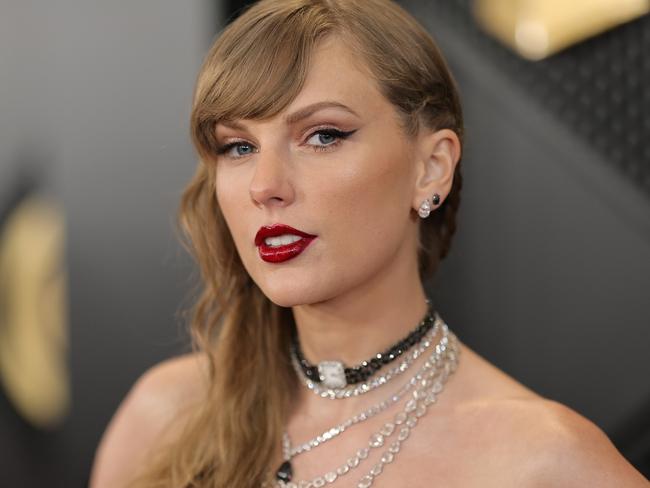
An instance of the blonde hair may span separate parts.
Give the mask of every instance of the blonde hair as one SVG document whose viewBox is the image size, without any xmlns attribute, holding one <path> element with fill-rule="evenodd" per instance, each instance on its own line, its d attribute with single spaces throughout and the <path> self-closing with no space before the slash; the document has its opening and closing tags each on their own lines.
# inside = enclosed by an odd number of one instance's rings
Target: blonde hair
<svg viewBox="0 0 650 488">
<path fill-rule="evenodd" d="M 303 87 L 314 47 L 326 36 L 339 36 L 351 44 L 374 77 L 383 95 L 396 107 L 405 136 L 414 137 L 422 127 L 454 130 L 462 140 L 463 129 L 461 109 L 457 89 L 443 58 L 429 34 L 408 13 L 388 0 L 260 0 L 224 29 L 208 53 L 197 79 L 191 117 L 191 135 L 201 163 L 183 195 L 178 218 L 200 267 L 203 286 L 192 312 L 191 327 L 194 345 L 209 358 L 209 385 L 204 400 L 194 407 L 181 434 L 170 444 L 162 446 L 133 486 L 141 487 L 170 486 L 258 488 L 272 474 L 279 451 L 281 434 L 291 410 L 291 394 L 298 386 L 289 361 L 288 346 L 294 324 L 291 309 L 277 306 L 264 296 L 245 270 L 215 197 L 215 126 L 219 120 L 260 119 L 275 116 L 293 100 Z M 419 272 L 423 280 L 432 275 L 449 250 L 459 204 L 462 180 L 458 163 L 450 194 L 430 218 L 420 221 Z"/>
</svg>

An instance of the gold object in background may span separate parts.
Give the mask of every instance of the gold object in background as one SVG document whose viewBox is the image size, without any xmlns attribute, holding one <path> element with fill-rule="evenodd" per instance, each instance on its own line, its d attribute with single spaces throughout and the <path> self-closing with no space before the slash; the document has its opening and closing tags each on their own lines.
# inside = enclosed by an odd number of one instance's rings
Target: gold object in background
<svg viewBox="0 0 650 488">
<path fill-rule="evenodd" d="M 650 0 L 474 0 L 474 13 L 480 25 L 487 31 L 525 58 L 532 60 L 539 60 L 608 29 L 650 12 Z"/>
<path fill-rule="evenodd" d="M 69 375 L 67 361 L 67 336 L 66 275 L 64 267 L 64 224 L 62 215 L 55 207 L 33 196 L 25 198 L 11 213 L 0 232 L 0 377 L 8 397 L 20 414 L 35 427 L 52 428 L 62 421 L 69 408 L 70 400 Z"/>
</svg>

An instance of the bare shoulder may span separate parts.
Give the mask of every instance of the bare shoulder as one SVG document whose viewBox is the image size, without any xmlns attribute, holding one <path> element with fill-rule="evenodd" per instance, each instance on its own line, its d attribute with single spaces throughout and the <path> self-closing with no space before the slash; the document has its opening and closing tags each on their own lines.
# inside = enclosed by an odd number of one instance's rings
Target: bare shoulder
<svg viewBox="0 0 650 488">
<path fill-rule="evenodd" d="M 650 483 L 626 460 L 603 431 L 595 423 L 563 404 L 549 400 L 541 400 L 523 410 L 520 420 L 529 424 L 538 423 L 534 430 L 537 436 L 532 444 L 535 450 L 528 459 L 535 460 L 531 465 L 530 478 L 533 482 L 532 486 L 551 486 L 576 487 L 589 486 L 595 488 L 619 486 L 645 488 L 649 487 Z"/>
<path fill-rule="evenodd" d="M 480 478 L 488 474 L 507 473 L 500 486 L 549 487 L 609 487 L 618 486 L 648 488 L 650 484 L 620 453 L 601 429 L 591 421 L 566 405 L 540 396 L 486 361 L 464 346 L 465 371 L 459 366 L 459 386 L 472 393 L 457 403 L 454 416 L 463 429 L 458 438 L 471 438 L 476 457 L 486 462 L 477 464 L 476 477 Z"/>
<path fill-rule="evenodd" d="M 177 357 L 161 362 L 144 373 L 133 386 L 115 413 L 105 432 L 97 450 L 90 483 L 92 488 L 115 487 L 125 486 L 150 449 L 154 446 L 172 437 L 181 424 L 184 412 L 202 398 L 208 378 L 207 359 L 198 352 Z"/>
</svg>

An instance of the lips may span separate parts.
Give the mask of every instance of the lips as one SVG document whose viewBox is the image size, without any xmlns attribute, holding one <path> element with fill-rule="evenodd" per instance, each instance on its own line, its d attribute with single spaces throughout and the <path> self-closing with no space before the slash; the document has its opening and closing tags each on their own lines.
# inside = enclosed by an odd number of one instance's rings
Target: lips
<svg viewBox="0 0 650 488">
<path fill-rule="evenodd" d="M 277 263 L 286 261 L 295 257 L 302 253 L 307 247 L 317 236 L 312 235 L 283 224 L 275 224 L 270 226 L 264 226 L 259 229 L 255 237 L 255 244 L 258 248 L 259 254 L 262 259 L 267 262 Z M 265 239 L 269 237 L 277 237 L 286 234 L 296 236 L 301 238 L 294 242 L 277 246 L 270 246 L 265 243 Z"/>
</svg>

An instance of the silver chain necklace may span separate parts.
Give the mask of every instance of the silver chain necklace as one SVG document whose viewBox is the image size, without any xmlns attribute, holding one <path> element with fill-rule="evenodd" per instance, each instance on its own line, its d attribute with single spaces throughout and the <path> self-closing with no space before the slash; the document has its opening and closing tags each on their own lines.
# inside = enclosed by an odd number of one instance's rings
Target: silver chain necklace
<svg viewBox="0 0 650 488">
<path fill-rule="evenodd" d="M 291 362 L 297 374 L 301 381 L 309 390 L 323 398 L 334 399 L 342 399 L 360 395 L 368 392 L 385 384 L 392 379 L 400 375 L 406 371 L 426 349 L 425 345 L 425 341 L 421 341 L 402 361 L 400 364 L 391 368 L 387 372 L 355 385 L 351 385 L 341 388 L 330 388 L 317 383 L 306 377 L 298 362 L 298 360 L 292 350 L 291 357 Z M 434 326 L 431 331 L 424 337 L 433 336 L 444 322 L 436 311 L 434 315 L 435 319 Z"/>
<path fill-rule="evenodd" d="M 414 377 L 386 399 L 336 426 L 329 429 L 312 439 L 289 450 L 285 447 L 289 445 L 288 435 L 285 431 L 283 442 L 284 450 L 284 459 L 287 460 L 296 455 L 310 450 L 342 433 L 351 426 L 363 421 L 367 420 L 384 411 L 394 404 L 398 402 L 404 395 L 410 391 L 417 382 L 415 375 Z M 422 339 L 425 351 L 431 346 L 433 338 L 437 329 L 432 329 Z M 422 375 L 426 366 L 422 366 L 418 372 Z"/>
<path fill-rule="evenodd" d="M 370 450 L 384 446 L 393 435 L 398 436 L 382 454 L 379 462 L 374 465 L 367 474 L 360 479 L 357 488 L 369 488 L 377 477 L 382 473 L 385 465 L 392 462 L 400 451 L 402 445 L 407 439 L 420 418 L 425 415 L 431 405 L 436 402 L 437 396 L 442 390 L 447 379 L 457 368 L 459 351 L 457 339 L 443 321 L 442 328 L 443 336 L 434 351 L 417 374 L 411 379 L 416 387 L 412 394 L 412 398 L 407 401 L 402 411 L 396 414 L 392 422 L 388 422 L 377 432 L 372 435 L 367 446 L 360 449 L 344 464 L 322 476 L 317 477 L 309 481 L 291 482 L 276 481 L 275 486 L 285 488 L 319 488 L 331 483 L 355 469 L 368 457 Z M 291 452 L 289 438 L 286 434 L 283 441 L 285 457 Z"/>
</svg>

